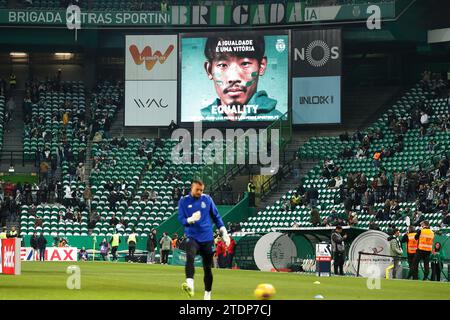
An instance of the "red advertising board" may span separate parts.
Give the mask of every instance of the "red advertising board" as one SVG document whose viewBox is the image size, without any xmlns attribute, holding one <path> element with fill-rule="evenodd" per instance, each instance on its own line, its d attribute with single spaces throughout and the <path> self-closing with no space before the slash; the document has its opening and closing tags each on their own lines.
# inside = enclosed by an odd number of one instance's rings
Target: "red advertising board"
<svg viewBox="0 0 450 320">
<path fill-rule="evenodd" d="M 20 239 L 16 238 L 11 238 L 7 239 L 1 239 L 1 273 L 6 274 L 12 274 L 19 275 L 21 270 L 20 261 Z"/>
</svg>

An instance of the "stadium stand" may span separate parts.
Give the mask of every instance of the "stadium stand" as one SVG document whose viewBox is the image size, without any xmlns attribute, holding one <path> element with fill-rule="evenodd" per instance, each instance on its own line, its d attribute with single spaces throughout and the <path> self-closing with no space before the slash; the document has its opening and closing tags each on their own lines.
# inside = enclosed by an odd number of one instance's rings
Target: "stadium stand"
<svg viewBox="0 0 450 320">
<path fill-rule="evenodd" d="M 93 126 L 92 131 L 92 135 L 99 131 L 108 132 L 112 122 L 116 115 L 119 107 L 123 105 L 123 100 L 124 90 L 123 83 L 119 81 L 114 82 L 103 80 L 96 85 L 92 93 L 91 100 L 91 121 Z"/>
<path fill-rule="evenodd" d="M 244 232 L 265 232 L 280 227 L 315 227 L 342 224 L 367 229 L 379 229 L 386 232 L 396 224 L 405 233 L 406 227 L 404 222 L 407 216 L 413 224 L 428 218 L 433 228 L 446 228 L 443 218 L 448 209 L 448 202 L 445 198 L 450 138 L 449 124 L 450 119 L 448 111 L 449 103 L 448 98 L 443 98 L 439 90 L 439 82 L 422 81 L 411 89 L 371 126 L 364 132 L 355 132 L 351 138 L 347 132 L 339 137 L 313 137 L 299 151 L 299 156 L 304 159 L 316 158 L 322 161 L 307 174 L 300 186 L 291 190 L 279 200 L 242 224 Z M 421 116 L 425 113 L 429 114 L 430 125 L 425 127 L 421 123 Z M 372 156 L 379 151 L 383 151 L 380 163 L 375 163 Z M 315 190 L 319 194 L 317 208 L 311 200 Z M 351 150 L 362 150 L 356 153 Z"/>
<path fill-rule="evenodd" d="M 152 228 L 156 228 L 165 220 L 174 214 L 177 208 L 177 202 L 180 196 L 187 194 L 191 179 L 203 168 L 203 164 L 173 164 L 170 158 L 171 150 L 179 141 L 167 139 L 129 139 L 117 138 L 103 139 L 93 144 L 92 153 L 94 164 L 89 180 L 89 187 L 92 194 L 92 200 L 90 204 L 83 199 L 86 187 L 83 183 L 72 180 L 64 180 L 59 192 L 57 203 L 53 204 L 24 205 L 21 210 L 21 233 L 30 235 L 34 232 L 43 232 L 50 235 L 89 235 L 110 236 L 116 229 L 122 234 L 127 234 L 134 229 L 139 234 L 146 236 Z M 199 148 L 198 141 L 192 148 Z M 203 149 L 208 143 L 203 140 Z"/>
</svg>

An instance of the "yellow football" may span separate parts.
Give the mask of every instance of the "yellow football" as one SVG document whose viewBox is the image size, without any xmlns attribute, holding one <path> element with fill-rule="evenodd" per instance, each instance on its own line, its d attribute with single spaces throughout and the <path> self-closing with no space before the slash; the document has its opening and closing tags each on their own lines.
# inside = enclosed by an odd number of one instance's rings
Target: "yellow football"
<svg viewBox="0 0 450 320">
<path fill-rule="evenodd" d="M 272 299 L 276 292 L 275 288 L 270 284 L 259 284 L 255 290 L 254 293 L 256 298 L 260 300 L 267 300 Z"/>
</svg>

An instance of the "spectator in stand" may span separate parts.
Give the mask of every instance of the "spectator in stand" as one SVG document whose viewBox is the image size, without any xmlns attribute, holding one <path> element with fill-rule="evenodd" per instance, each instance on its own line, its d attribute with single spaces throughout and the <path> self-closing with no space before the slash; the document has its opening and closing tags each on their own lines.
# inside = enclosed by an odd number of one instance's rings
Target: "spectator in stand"
<svg viewBox="0 0 450 320">
<path fill-rule="evenodd" d="M 84 164 L 80 162 L 77 168 L 76 167 L 76 171 L 77 181 L 85 182 L 85 169 Z"/>
<path fill-rule="evenodd" d="M 318 204 L 319 193 L 318 189 L 314 186 L 310 187 L 306 193 L 306 195 L 307 201 L 310 207 L 316 207 Z"/>
<path fill-rule="evenodd" d="M 157 200 L 157 194 L 155 190 L 151 190 L 150 192 L 149 199 L 151 202 L 155 203 Z"/>
<path fill-rule="evenodd" d="M 421 128 L 420 132 L 422 137 L 423 137 L 426 135 L 427 129 L 429 126 L 429 116 L 427 113 L 423 112 L 421 112 L 420 122 Z"/>
<path fill-rule="evenodd" d="M 290 201 L 290 208 L 291 210 L 295 210 L 296 206 L 300 205 L 301 199 L 299 195 L 298 195 L 296 191 L 291 198 Z"/>
<path fill-rule="evenodd" d="M 348 219 L 348 224 L 351 226 L 357 225 L 358 223 L 358 218 L 356 212 L 351 212 Z"/>
<path fill-rule="evenodd" d="M 373 220 L 369 222 L 368 229 L 371 230 L 380 230 L 379 226 L 378 225 L 375 221 L 373 221 Z"/>
<path fill-rule="evenodd" d="M 339 135 L 340 140 L 341 142 L 348 141 L 350 140 L 349 135 L 347 131 L 346 130 L 343 134 Z"/>
<path fill-rule="evenodd" d="M 89 186 L 87 186 L 83 192 L 83 197 L 85 204 L 86 204 L 89 211 L 91 210 L 92 196 L 91 190 Z"/>
<path fill-rule="evenodd" d="M 315 227 L 317 227 L 320 223 L 320 215 L 318 209 L 316 207 L 312 207 L 311 210 L 311 224 Z"/>
<path fill-rule="evenodd" d="M 110 225 L 111 226 L 116 227 L 116 226 L 119 222 L 119 221 L 116 217 L 114 213 L 111 218 L 109 223 Z"/>
<path fill-rule="evenodd" d="M 379 168 L 380 166 L 381 159 L 382 155 L 382 151 L 380 150 L 379 150 L 375 152 L 373 156 L 373 163 L 374 167 Z"/>
<path fill-rule="evenodd" d="M 444 210 L 442 213 L 441 227 L 442 228 L 448 228 L 446 227 L 450 226 L 450 214 L 449 216 L 448 211 Z"/>
<path fill-rule="evenodd" d="M 182 195 L 180 188 L 178 186 L 174 188 L 172 192 L 172 196 L 173 204 L 176 205 L 178 204 L 178 202 Z"/>
</svg>

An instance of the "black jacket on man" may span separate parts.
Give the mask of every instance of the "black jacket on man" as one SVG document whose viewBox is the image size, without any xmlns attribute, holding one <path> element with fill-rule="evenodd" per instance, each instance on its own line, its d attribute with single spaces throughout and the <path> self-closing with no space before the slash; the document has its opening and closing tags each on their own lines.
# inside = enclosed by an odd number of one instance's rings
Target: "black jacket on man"
<svg viewBox="0 0 450 320">
<path fill-rule="evenodd" d="M 156 235 L 155 235 L 152 233 L 150 233 L 147 240 L 147 251 L 155 251 L 157 247 L 157 240 Z"/>
<path fill-rule="evenodd" d="M 32 236 L 30 240 L 30 245 L 32 248 L 36 250 L 37 248 L 38 250 L 38 237 L 36 236 Z"/>
<path fill-rule="evenodd" d="M 40 236 L 37 240 L 37 244 L 39 249 L 45 249 L 47 244 L 47 241 L 45 237 L 44 236 Z"/>
</svg>

